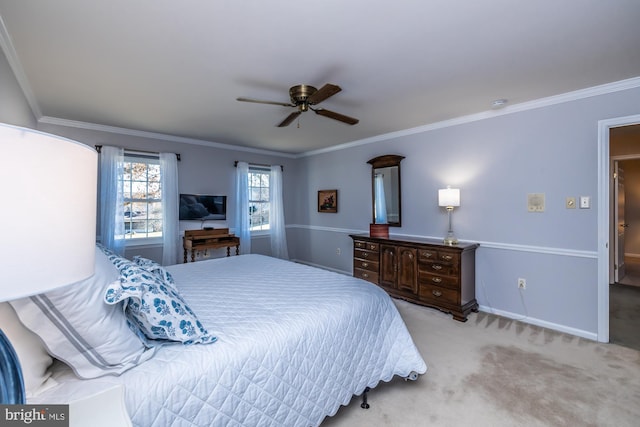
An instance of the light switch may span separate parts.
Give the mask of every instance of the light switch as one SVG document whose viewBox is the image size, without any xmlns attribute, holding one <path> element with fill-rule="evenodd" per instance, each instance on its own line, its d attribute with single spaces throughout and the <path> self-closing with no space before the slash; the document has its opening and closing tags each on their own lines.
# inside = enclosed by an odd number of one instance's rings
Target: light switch
<svg viewBox="0 0 640 427">
<path fill-rule="evenodd" d="M 567 197 L 566 200 L 566 208 L 569 209 L 575 209 L 576 207 L 576 198 L 574 197 Z"/>
<path fill-rule="evenodd" d="M 590 207 L 590 196 L 580 196 L 580 208 L 583 209 L 589 209 Z"/>
</svg>

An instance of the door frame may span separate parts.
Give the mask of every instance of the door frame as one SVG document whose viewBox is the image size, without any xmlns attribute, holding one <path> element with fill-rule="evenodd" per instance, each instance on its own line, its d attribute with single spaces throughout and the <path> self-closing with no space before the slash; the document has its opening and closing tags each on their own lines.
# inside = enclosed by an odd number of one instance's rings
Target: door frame
<svg viewBox="0 0 640 427">
<path fill-rule="evenodd" d="M 620 171 L 625 171 L 620 167 L 620 162 L 626 160 L 640 157 L 640 155 L 632 155 L 630 156 L 625 155 L 621 156 L 610 156 L 610 166 L 612 167 L 611 174 L 613 182 L 611 187 L 613 194 L 611 201 L 612 205 L 610 228 L 611 233 L 610 237 L 613 241 L 612 252 L 610 255 L 610 276 L 609 283 L 618 283 L 620 278 L 620 272 L 624 266 L 624 250 L 620 254 L 620 233 L 619 229 L 620 225 L 619 221 L 620 217 Z M 620 262 L 621 257 L 623 261 Z"/>
<path fill-rule="evenodd" d="M 598 212 L 597 216 L 598 232 L 598 264 L 597 268 L 598 298 L 598 322 L 597 341 L 602 342 L 609 342 L 609 294 L 610 236 L 611 232 L 610 219 L 611 203 L 610 140 L 610 128 L 640 124 L 640 114 L 630 116 L 601 120 L 598 123 Z"/>
</svg>

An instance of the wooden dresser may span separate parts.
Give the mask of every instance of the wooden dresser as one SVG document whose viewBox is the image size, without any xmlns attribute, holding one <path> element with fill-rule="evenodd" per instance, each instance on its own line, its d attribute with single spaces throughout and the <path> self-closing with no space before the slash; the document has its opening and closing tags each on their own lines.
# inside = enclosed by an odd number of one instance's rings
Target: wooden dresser
<svg viewBox="0 0 640 427">
<path fill-rule="evenodd" d="M 414 303 L 436 308 L 452 314 L 454 319 L 465 322 L 469 313 L 479 308 L 475 297 L 475 250 L 480 245 L 473 243 L 463 243 L 453 246 L 444 245 L 440 240 L 415 238 L 409 239 L 397 239 L 392 236 L 388 238 L 365 235 L 350 235 L 354 242 L 353 275 L 379 285 L 392 296 Z"/>
</svg>

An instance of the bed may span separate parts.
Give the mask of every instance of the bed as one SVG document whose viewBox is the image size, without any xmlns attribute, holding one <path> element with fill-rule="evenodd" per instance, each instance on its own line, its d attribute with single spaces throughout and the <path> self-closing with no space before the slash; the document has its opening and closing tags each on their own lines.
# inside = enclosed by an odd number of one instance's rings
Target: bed
<svg viewBox="0 0 640 427">
<path fill-rule="evenodd" d="M 132 322 L 122 321 L 127 315 L 120 304 L 103 304 L 109 312 L 99 314 L 100 319 L 111 316 L 115 322 L 126 323 L 130 334 L 125 344 L 135 346 L 126 356 L 116 355 L 97 370 L 97 362 L 77 362 L 69 349 L 63 354 L 44 337 L 52 333 L 35 330 L 42 322 L 42 313 L 29 317 L 21 303 L 11 303 L 23 324 L 43 338 L 47 352 L 66 362 L 57 361 L 47 370 L 50 375 L 28 399 L 29 403 L 56 403 L 70 401 L 100 387 L 120 384 L 124 386 L 126 406 L 134 426 L 317 426 L 356 396 L 395 376 L 414 379 L 426 372 L 427 368 L 392 300 L 383 290 L 363 280 L 317 268 L 260 255 L 243 255 L 172 266 L 154 271 L 156 275 L 171 279 L 176 290 L 200 322 L 206 338 L 199 343 L 187 345 L 182 342 L 137 336 Z M 100 299 L 104 291 L 104 282 L 114 279 L 97 273 L 91 285 L 85 285 L 80 289 L 97 288 Z M 96 338 L 95 348 L 113 339 L 93 337 L 101 333 L 84 332 L 84 339 Z M 58 307 L 69 303 L 70 294 L 77 300 L 77 289 L 57 301 Z M 96 261 L 106 268 L 104 257 L 97 249 Z M 115 340 L 127 332 L 123 331 L 111 333 Z M 106 360 L 113 349 L 106 349 L 101 354 Z M 65 324 L 74 322 L 70 315 L 65 317 Z"/>
</svg>

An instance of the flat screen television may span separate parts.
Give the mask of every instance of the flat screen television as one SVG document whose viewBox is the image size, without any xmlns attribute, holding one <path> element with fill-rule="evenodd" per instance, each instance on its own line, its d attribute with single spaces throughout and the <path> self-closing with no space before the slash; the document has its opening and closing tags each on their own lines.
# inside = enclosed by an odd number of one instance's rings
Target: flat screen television
<svg viewBox="0 0 640 427">
<path fill-rule="evenodd" d="M 206 195 L 180 194 L 179 213 L 179 220 L 226 220 L 226 196 Z"/>
</svg>

